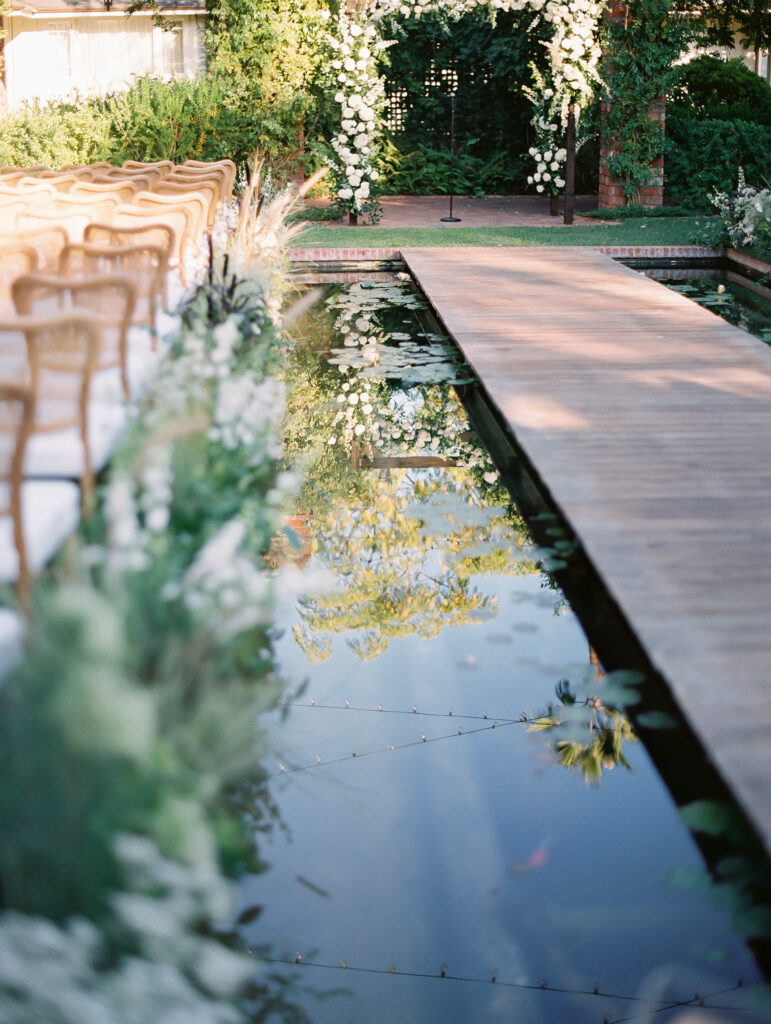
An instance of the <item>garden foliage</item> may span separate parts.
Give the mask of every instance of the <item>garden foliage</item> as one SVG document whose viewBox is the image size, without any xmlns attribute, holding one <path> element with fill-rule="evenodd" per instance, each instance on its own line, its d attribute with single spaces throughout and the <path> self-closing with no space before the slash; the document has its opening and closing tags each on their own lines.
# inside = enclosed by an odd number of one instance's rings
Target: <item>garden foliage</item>
<svg viewBox="0 0 771 1024">
<path fill-rule="evenodd" d="M 771 126 L 741 120 L 725 121 L 688 117 L 673 109 L 668 113 L 665 163 L 667 194 L 682 203 L 695 208 L 709 209 L 709 194 L 720 192 L 730 193 L 734 190 L 739 169 L 743 169 L 748 184 L 759 187 L 766 183 L 769 172 L 768 155 L 771 151 Z"/>
<path fill-rule="evenodd" d="M 485 12 L 472 13 L 450 24 L 446 13 L 439 12 L 418 18 L 393 17 L 383 28 L 385 37 L 397 40 L 384 56 L 387 101 L 400 115 L 400 124 L 393 122 L 388 138 L 397 151 L 408 155 L 423 147 L 429 152 L 449 152 L 450 103 L 449 92 L 456 91 L 456 144 L 460 155 L 470 154 L 481 162 L 503 157 L 510 163 L 510 183 L 523 175 L 522 155 L 531 143 L 529 120 L 533 114 L 528 98 L 522 93 L 522 85 L 531 82 L 530 62 L 537 60 L 544 66 L 543 31 L 527 32 L 528 12 L 499 13 L 494 24 Z"/>
<path fill-rule="evenodd" d="M 680 115 L 698 119 L 708 119 L 730 121 L 738 120 L 771 125 L 771 85 L 752 71 L 738 58 L 726 61 L 712 55 L 703 55 L 682 66 L 678 84 L 672 91 L 669 109 Z"/>
</svg>

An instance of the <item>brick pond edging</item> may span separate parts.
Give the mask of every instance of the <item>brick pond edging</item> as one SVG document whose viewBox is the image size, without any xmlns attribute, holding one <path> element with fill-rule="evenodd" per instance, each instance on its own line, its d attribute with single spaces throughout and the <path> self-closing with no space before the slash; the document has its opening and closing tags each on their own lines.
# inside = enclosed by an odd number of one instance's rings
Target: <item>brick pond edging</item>
<svg viewBox="0 0 771 1024">
<path fill-rule="evenodd" d="M 629 245 L 625 246 L 581 246 L 576 249 L 591 249 L 614 258 L 715 258 L 723 255 L 723 250 L 704 246 L 688 245 L 675 246 L 661 245 Z M 329 248 L 297 249 L 290 251 L 289 258 L 292 263 L 308 263 L 378 261 L 392 260 L 400 258 L 401 252 L 399 248 Z M 746 264 L 760 269 L 764 266 L 760 261 L 731 252 L 732 258 L 736 257 L 741 261 L 751 261 Z"/>
<path fill-rule="evenodd" d="M 762 274 L 766 274 L 771 273 L 771 264 L 752 256 L 727 248 L 725 252 L 726 257 L 732 262 Z"/>
</svg>

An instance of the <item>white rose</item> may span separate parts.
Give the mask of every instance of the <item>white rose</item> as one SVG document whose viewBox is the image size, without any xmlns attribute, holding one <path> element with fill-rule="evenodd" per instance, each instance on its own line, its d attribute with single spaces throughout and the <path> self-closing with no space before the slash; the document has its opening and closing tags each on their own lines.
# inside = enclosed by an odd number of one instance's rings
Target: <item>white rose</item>
<svg viewBox="0 0 771 1024">
<path fill-rule="evenodd" d="M 338 195 L 340 199 L 347 200 L 353 198 L 353 189 L 345 187 L 338 191 Z"/>
<path fill-rule="evenodd" d="M 544 192 L 544 187 L 541 183 L 536 186 L 536 191 L 540 193 Z"/>
<path fill-rule="evenodd" d="M 343 65 L 346 71 L 352 71 L 356 69 L 356 63 L 351 57 L 347 57 Z M 332 65 L 334 66 L 335 61 Z"/>
</svg>

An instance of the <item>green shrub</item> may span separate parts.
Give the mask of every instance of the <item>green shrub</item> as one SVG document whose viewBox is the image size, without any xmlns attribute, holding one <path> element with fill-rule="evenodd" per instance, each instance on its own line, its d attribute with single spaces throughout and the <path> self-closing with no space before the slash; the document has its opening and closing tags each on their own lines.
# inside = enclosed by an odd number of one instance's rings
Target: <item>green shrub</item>
<svg viewBox="0 0 771 1024">
<path fill-rule="evenodd" d="M 276 170 L 284 167 L 298 147 L 296 100 L 279 96 L 263 104 L 250 105 L 235 98 L 222 75 L 166 81 L 151 76 L 139 78 L 129 90 L 100 99 L 87 99 L 25 106 L 0 122 L 0 163 L 22 167 L 43 163 L 55 169 L 66 164 L 106 160 L 118 164 L 128 159 L 141 160 L 169 159 L 180 163 L 187 159 L 215 160 L 229 157 L 242 167 L 250 163 L 252 152 L 259 150 Z"/>
<path fill-rule="evenodd" d="M 679 83 L 671 95 L 670 110 L 676 110 L 684 116 L 729 121 L 739 120 L 771 125 L 771 85 L 752 71 L 738 58 L 726 61 L 714 56 L 703 55 L 683 66 Z"/>
<path fill-rule="evenodd" d="M 667 121 L 665 168 L 665 188 L 668 196 L 675 198 L 684 205 L 705 209 L 709 209 L 709 195 L 719 192 L 733 192 L 739 169 L 743 168 L 747 183 L 758 188 L 766 183 L 765 176 L 769 174 L 768 155 L 771 150 L 771 126 L 742 121 L 727 121 L 687 117 L 674 110 L 669 113 Z"/>
<path fill-rule="evenodd" d="M 402 152 L 390 141 L 383 145 L 379 167 L 381 175 L 381 191 L 399 194 L 446 194 L 450 192 L 451 156 L 448 150 L 434 150 L 426 146 L 417 148 L 410 152 Z M 454 193 L 468 195 L 503 194 L 523 189 L 526 176 L 527 155 L 512 158 L 503 152 L 487 160 L 465 151 L 456 154 L 452 178 Z"/>
<path fill-rule="evenodd" d="M 110 120 L 103 103 L 76 99 L 65 103 L 31 103 L 4 117 L 0 122 L 0 164 L 24 167 L 42 164 L 55 168 L 71 163 L 83 163 L 101 159 L 109 159 L 110 145 Z"/>
</svg>

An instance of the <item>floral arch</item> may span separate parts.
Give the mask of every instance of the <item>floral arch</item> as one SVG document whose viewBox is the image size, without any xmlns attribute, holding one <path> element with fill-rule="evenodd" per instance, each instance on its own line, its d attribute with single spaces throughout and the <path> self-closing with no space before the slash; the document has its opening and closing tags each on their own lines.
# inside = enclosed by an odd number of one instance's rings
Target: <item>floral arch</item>
<svg viewBox="0 0 771 1024">
<path fill-rule="evenodd" d="M 546 45 L 549 60 L 546 75 L 536 74 L 536 88 L 524 90 L 534 109 L 535 144 L 529 151 L 535 165 L 530 180 L 538 191 L 557 196 L 568 183 L 568 194 L 572 195 L 572 163 L 575 153 L 575 126 L 581 111 L 590 103 L 599 80 L 598 67 L 601 52 L 596 32 L 604 4 L 603 0 L 354 0 L 342 6 L 327 35 L 330 48 L 330 84 L 340 108 L 340 129 L 332 142 L 335 157 L 330 163 L 337 200 L 355 218 L 371 202 L 378 173 L 374 166 L 379 141 L 385 96 L 385 81 L 378 73 L 378 55 L 394 42 L 381 38 L 380 21 L 395 12 L 410 18 L 441 10 L 456 18 L 478 9 L 487 9 L 493 18 L 498 11 L 532 10 L 531 28 L 543 22 L 554 30 Z"/>
</svg>

